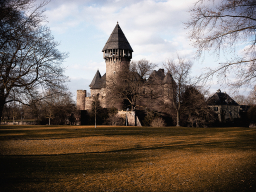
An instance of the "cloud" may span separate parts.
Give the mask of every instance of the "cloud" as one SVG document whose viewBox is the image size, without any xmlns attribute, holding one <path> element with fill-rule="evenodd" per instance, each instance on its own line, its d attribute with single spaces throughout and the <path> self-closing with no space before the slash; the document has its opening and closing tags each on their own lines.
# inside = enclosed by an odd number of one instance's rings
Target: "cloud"
<svg viewBox="0 0 256 192">
<path fill-rule="evenodd" d="M 185 55 L 184 53 L 191 53 L 192 48 L 189 44 L 182 22 L 188 21 L 189 15 L 187 9 L 192 6 L 195 0 L 168 0 L 164 1 L 142 0 L 138 1 L 132 0 L 126 0 L 118 1 L 114 0 L 100 1 L 93 1 L 89 0 L 85 1 L 78 0 L 70 1 L 65 0 L 61 2 L 57 0 L 50 8 L 50 10 L 46 12 L 50 20 L 51 29 L 60 32 L 64 32 L 68 29 L 79 25 L 91 25 L 95 26 L 105 34 L 106 40 L 111 33 L 117 20 L 134 50 L 134 58 L 147 57 L 153 60 L 160 62 L 166 59 L 165 57 L 173 53 L 179 52 Z"/>
<path fill-rule="evenodd" d="M 183 25 L 181 21 L 185 21 L 189 14 L 185 12 L 194 2 L 194 0 L 190 0 L 182 1 L 178 0 L 160 1 L 147 0 L 135 1 L 118 1 L 118 2 L 107 0 L 109 1 L 83 1 L 79 0 L 69 1 L 56 1 L 49 3 L 48 9 L 45 13 L 51 21 L 50 22 L 54 21 L 65 22 L 67 17 L 71 17 L 75 20 L 79 19 L 79 20 L 92 23 L 98 27 L 107 34 L 110 34 L 113 29 L 113 24 L 119 21 L 121 26 L 125 28 L 127 34 L 137 31 L 152 32 L 152 33 L 159 32 L 177 33 Z M 173 29 L 175 30 L 168 30 Z"/>
<path fill-rule="evenodd" d="M 80 25 L 85 25 L 85 23 L 96 26 L 107 35 L 110 35 L 116 22 L 118 21 L 132 47 L 147 46 L 152 47 L 146 51 L 154 52 L 160 48 L 164 48 L 169 47 L 165 51 L 170 51 L 170 47 L 173 52 L 177 50 L 181 43 L 180 39 L 174 37 L 180 34 L 184 35 L 184 27 L 182 22 L 186 21 L 189 16 L 187 10 L 193 4 L 195 0 L 181 0 L 155 1 L 151 0 L 129 1 L 128 0 L 122 1 L 111 0 L 105 1 L 93 1 L 89 0 L 85 1 L 78 0 L 70 1 L 57 1 L 49 4 L 49 8 L 46 12 L 50 22 L 51 29 L 60 33 L 63 33 L 70 28 Z M 182 41 L 183 44 L 188 47 L 189 41 Z M 135 54 L 141 54 L 141 48 L 137 49 Z"/>
<path fill-rule="evenodd" d="M 147 59 L 160 65 L 167 59 L 171 57 L 175 57 L 177 53 L 181 56 L 191 58 L 194 50 L 191 46 L 186 34 L 183 23 L 189 19 L 189 15 L 188 10 L 196 0 L 119 0 L 54 0 L 47 5 L 45 14 L 48 18 L 51 29 L 58 35 L 58 32 L 63 38 L 66 33 L 70 34 L 75 28 L 80 29 L 86 26 L 84 34 L 91 36 L 91 38 L 102 39 L 103 44 L 96 45 L 84 43 L 84 49 L 90 49 L 93 45 L 95 50 L 101 50 L 114 28 L 117 20 L 121 27 L 132 47 L 134 51 L 132 60 Z M 73 59 L 72 54 L 68 61 L 72 63 L 68 68 L 68 74 L 71 78 L 71 81 L 75 81 L 74 77 L 92 79 L 97 69 L 99 69 L 102 75 L 105 73 L 105 63 L 102 57 L 95 59 L 92 55 L 81 55 L 81 62 L 77 62 L 73 64 L 77 57 Z M 83 47 L 79 43 L 83 42 L 82 36 L 79 42 L 73 39 L 71 34 L 69 41 L 76 43 L 77 47 Z"/>
</svg>

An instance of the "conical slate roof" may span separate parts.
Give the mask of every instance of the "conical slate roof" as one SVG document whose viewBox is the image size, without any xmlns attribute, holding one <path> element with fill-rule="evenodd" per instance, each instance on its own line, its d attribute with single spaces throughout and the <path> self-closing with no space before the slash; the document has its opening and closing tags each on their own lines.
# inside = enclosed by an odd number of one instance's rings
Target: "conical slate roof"
<svg viewBox="0 0 256 192">
<path fill-rule="evenodd" d="M 210 105 L 236 105 L 237 107 L 238 103 L 231 98 L 228 94 L 224 93 L 222 93 L 219 89 L 214 95 L 207 100 L 207 104 Z"/>
<path fill-rule="evenodd" d="M 120 49 L 131 50 L 133 53 L 133 50 L 125 36 L 123 32 L 118 23 L 117 24 L 114 29 L 105 45 L 102 51 L 103 52 L 108 49 Z"/>
<path fill-rule="evenodd" d="M 101 75 L 98 69 L 90 85 L 88 86 L 92 89 L 100 89 L 105 87 L 106 83 L 106 77 L 105 73 L 101 78 Z"/>
</svg>

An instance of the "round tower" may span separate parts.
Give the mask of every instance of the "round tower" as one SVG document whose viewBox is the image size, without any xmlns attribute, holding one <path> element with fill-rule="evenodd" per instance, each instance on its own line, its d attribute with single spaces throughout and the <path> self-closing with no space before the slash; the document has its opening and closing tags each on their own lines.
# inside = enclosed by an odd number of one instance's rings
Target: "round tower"
<svg viewBox="0 0 256 192">
<path fill-rule="evenodd" d="M 85 110 L 85 104 L 86 90 L 77 90 L 77 105 L 76 105 L 78 110 Z"/>
<path fill-rule="evenodd" d="M 132 58 L 132 54 L 133 50 L 125 36 L 117 21 L 117 24 L 114 29 L 104 47 L 102 51 L 103 53 L 103 58 L 105 59 L 106 65 L 106 95 L 107 99 L 110 98 L 111 91 L 107 88 L 111 85 L 111 81 L 116 81 L 117 74 L 122 71 L 129 70 L 130 65 L 130 61 Z M 115 102 L 114 106 L 120 110 L 122 109 L 122 105 L 123 101 L 115 101 Z M 107 103 L 111 103 L 113 101 L 111 101 Z M 106 107 L 110 107 L 112 106 L 108 106 Z"/>
<path fill-rule="evenodd" d="M 133 50 L 125 36 L 123 32 L 118 23 L 117 24 L 114 29 L 109 38 L 102 51 L 103 53 L 103 58 L 105 59 L 106 65 L 106 83 L 112 78 L 113 78 L 116 73 L 125 69 L 129 69 L 130 63 L 131 58 L 132 60 L 132 54 Z"/>
</svg>

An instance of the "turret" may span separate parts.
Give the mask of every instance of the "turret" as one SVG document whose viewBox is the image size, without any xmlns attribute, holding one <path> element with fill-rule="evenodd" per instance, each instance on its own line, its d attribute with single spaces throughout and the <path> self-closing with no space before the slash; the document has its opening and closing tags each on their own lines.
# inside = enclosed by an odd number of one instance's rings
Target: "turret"
<svg viewBox="0 0 256 192">
<path fill-rule="evenodd" d="M 132 58 L 132 54 L 133 50 L 125 36 L 123 32 L 118 23 L 117 23 L 114 29 L 104 47 L 102 51 L 103 53 L 103 58 L 105 59 L 106 65 L 106 91 L 107 99 L 109 94 L 113 94 L 108 89 L 111 84 L 111 81 L 115 81 L 116 79 L 116 74 L 122 71 L 129 70 L 130 65 L 130 61 Z M 118 100 L 115 105 L 118 109 L 121 109 L 122 101 L 118 102 Z"/>
<path fill-rule="evenodd" d="M 102 51 L 103 53 L 103 58 L 105 59 L 106 65 L 106 80 L 108 81 L 109 79 L 112 75 L 117 73 L 123 69 L 129 69 L 130 61 L 132 58 L 132 54 L 133 50 L 125 36 L 123 32 L 118 23 L 117 24 L 114 29 L 104 47 Z"/>
<path fill-rule="evenodd" d="M 85 110 L 85 104 L 86 90 L 77 90 L 77 105 L 76 105 L 78 110 Z"/>
</svg>

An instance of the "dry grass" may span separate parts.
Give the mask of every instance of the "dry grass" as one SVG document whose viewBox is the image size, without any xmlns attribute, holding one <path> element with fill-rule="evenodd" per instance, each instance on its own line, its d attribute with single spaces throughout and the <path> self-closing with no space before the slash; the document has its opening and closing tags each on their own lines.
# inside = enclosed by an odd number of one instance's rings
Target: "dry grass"
<svg viewBox="0 0 256 192">
<path fill-rule="evenodd" d="M 115 127 L 101 126 L 96 128 L 81 126 L 1 126 L 0 131 L 0 151 L 1 181 L 4 181 L 0 191 L 256 191 L 256 166 L 255 162 L 256 154 L 256 129 L 242 128 L 215 128 L 207 129 L 175 128 Z"/>
</svg>

